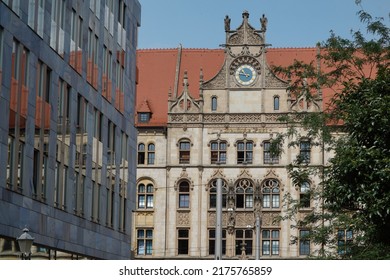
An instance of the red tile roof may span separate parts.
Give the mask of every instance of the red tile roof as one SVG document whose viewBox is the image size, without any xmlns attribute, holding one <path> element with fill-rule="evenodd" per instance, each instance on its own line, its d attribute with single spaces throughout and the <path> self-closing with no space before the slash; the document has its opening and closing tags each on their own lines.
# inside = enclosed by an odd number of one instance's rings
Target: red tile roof
<svg viewBox="0 0 390 280">
<path fill-rule="evenodd" d="M 139 126 L 166 126 L 167 122 L 168 100 L 169 91 L 174 95 L 177 59 L 178 59 L 179 48 L 177 49 L 159 49 L 137 50 L 137 57 L 138 76 L 136 109 L 139 113 L 143 103 L 147 102 L 152 113 L 151 121 L 146 124 L 135 124 Z M 186 49 L 182 49 L 179 73 L 177 94 L 181 95 L 184 71 L 188 72 L 189 90 L 192 97 L 199 98 L 199 88 L 200 72 L 203 68 L 203 80 L 206 81 L 215 76 L 221 68 L 224 62 L 225 54 L 223 49 Z M 295 59 L 308 63 L 315 60 L 317 48 L 269 48 L 267 51 L 267 61 L 269 65 L 287 66 L 293 63 Z"/>
</svg>

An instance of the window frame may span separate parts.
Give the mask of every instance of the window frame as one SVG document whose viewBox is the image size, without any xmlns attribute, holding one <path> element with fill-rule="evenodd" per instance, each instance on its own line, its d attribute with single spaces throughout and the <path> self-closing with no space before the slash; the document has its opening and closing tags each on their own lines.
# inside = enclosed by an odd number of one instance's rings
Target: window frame
<svg viewBox="0 0 390 280">
<path fill-rule="evenodd" d="M 310 255 L 310 239 L 305 236 L 310 235 L 310 231 L 305 229 L 301 229 L 300 231 L 299 229 L 299 255 L 301 256 L 305 256 Z"/>
<path fill-rule="evenodd" d="M 311 186 L 309 182 L 307 181 L 305 181 L 301 183 L 299 187 L 299 204 L 301 208 L 310 208 L 311 206 L 311 197 L 310 190 Z"/>
<path fill-rule="evenodd" d="M 226 164 L 227 160 L 227 141 L 221 140 L 210 141 L 210 163 L 213 164 Z"/>
<path fill-rule="evenodd" d="M 155 145 L 154 143 L 150 143 L 148 144 L 147 157 L 147 164 L 150 165 L 154 165 L 155 163 Z"/>
<path fill-rule="evenodd" d="M 280 190 L 281 188 L 279 180 L 278 180 L 274 178 L 267 178 L 262 182 L 261 187 L 262 197 L 263 195 L 262 204 L 262 208 L 273 209 L 280 209 Z M 267 183 L 270 182 L 271 184 Z"/>
<path fill-rule="evenodd" d="M 269 140 L 265 140 L 267 141 L 263 141 L 262 146 L 263 144 L 263 163 L 266 164 L 279 164 L 279 156 L 272 155 L 270 150 L 271 146 L 271 141 Z"/>
<path fill-rule="evenodd" d="M 248 140 L 244 139 L 245 140 L 240 140 L 236 142 L 236 146 L 237 164 L 252 164 L 253 162 L 253 153 L 254 143 L 252 140 Z"/>
<path fill-rule="evenodd" d="M 299 156 L 300 156 L 300 160 L 305 164 L 309 164 L 311 161 L 311 144 L 310 140 L 301 140 L 299 144 L 300 151 Z"/>
<path fill-rule="evenodd" d="M 187 181 L 187 180 L 183 180 L 179 182 L 178 187 L 178 208 L 183 209 L 189 209 L 190 207 L 190 188 L 191 190 L 190 182 Z M 183 185 L 186 184 L 188 185 Z"/>
<path fill-rule="evenodd" d="M 188 255 L 189 253 L 189 246 L 190 234 L 190 230 L 187 228 L 178 228 L 177 231 L 177 254 L 180 255 Z"/>
<path fill-rule="evenodd" d="M 262 229 L 261 232 L 261 241 L 262 255 L 265 256 L 275 256 L 280 254 L 280 230 L 278 229 Z M 273 234 L 277 232 L 277 236 Z M 274 244 L 278 244 L 275 247 Z M 267 236 L 266 232 L 267 233 L 269 234 Z M 268 241 L 268 246 L 267 244 Z"/>
<path fill-rule="evenodd" d="M 145 163 L 146 155 L 145 144 L 141 142 L 142 143 L 139 143 L 137 147 L 138 147 L 137 150 L 137 164 L 140 165 L 144 165 Z M 143 147 L 143 149 L 140 148 Z"/>
<path fill-rule="evenodd" d="M 149 182 L 142 182 L 138 183 L 137 188 L 137 209 L 142 210 L 147 210 L 154 209 L 154 185 L 153 183 L 148 181 Z"/>
<path fill-rule="evenodd" d="M 153 255 L 153 229 L 147 228 L 139 228 L 138 230 L 137 228 L 137 233 L 136 237 L 137 241 L 137 252 L 136 250 L 137 255 Z M 140 250 L 141 244 L 143 244 L 143 250 L 141 253 Z M 144 235 L 140 236 L 140 234 L 142 231 Z M 151 236 L 147 234 L 151 232 Z"/>
<path fill-rule="evenodd" d="M 279 111 L 280 109 L 280 98 L 277 94 L 275 97 L 274 95 L 273 102 L 273 107 L 274 111 Z"/>
<path fill-rule="evenodd" d="M 191 141 L 187 139 L 183 139 L 178 142 L 179 153 L 179 164 L 190 164 L 191 158 Z"/>
</svg>

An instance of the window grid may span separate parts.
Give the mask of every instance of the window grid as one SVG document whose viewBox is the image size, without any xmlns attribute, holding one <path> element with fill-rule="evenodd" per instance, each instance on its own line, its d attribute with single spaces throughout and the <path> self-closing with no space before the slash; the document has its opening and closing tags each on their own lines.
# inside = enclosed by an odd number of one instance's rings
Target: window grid
<svg viewBox="0 0 390 280">
<path fill-rule="evenodd" d="M 137 255 L 152 255 L 153 251 L 153 229 L 138 229 L 137 232 Z"/>
<path fill-rule="evenodd" d="M 310 163 L 311 157 L 311 146 L 310 141 L 306 140 L 300 142 L 300 158 L 302 162 L 303 163 L 307 164 Z"/>
<path fill-rule="evenodd" d="M 307 236 L 311 233 L 310 232 L 309 230 L 300 230 L 299 235 L 299 254 L 302 255 L 309 255 L 310 253 L 310 240 Z"/>
<path fill-rule="evenodd" d="M 264 159 L 264 164 L 278 164 L 279 162 L 279 157 L 271 152 L 271 143 L 270 141 L 267 141 L 263 142 Z"/>
<path fill-rule="evenodd" d="M 271 230 L 266 229 L 262 230 L 262 255 L 279 255 L 279 230 Z"/>
<path fill-rule="evenodd" d="M 190 187 L 189 182 L 185 181 L 181 181 L 179 185 L 179 208 L 189 208 L 190 206 Z"/>
<path fill-rule="evenodd" d="M 155 163 L 155 145 L 153 144 L 149 144 L 148 147 L 148 157 L 147 164 L 150 165 L 154 165 Z"/>
<path fill-rule="evenodd" d="M 253 142 L 244 140 L 245 141 L 241 141 L 237 142 L 237 163 L 240 164 L 251 164 L 253 159 Z"/>
<path fill-rule="evenodd" d="M 214 141 L 210 143 L 211 151 L 211 164 L 226 164 L 226 149 L 227 145 L 226 141 Z"/>
<path fill-rule="evenodd" d="M 138 146 L 138 164 L 145 164 L 145 144 L 141 143 Z"/>
<path fill-rule="evenodd" d="M 138 185 L 138 203 L 137 205 L 138 209 L 152 209 L 154 206 L 154 188 L 153 184 L 149 183 L 146 185 L 143 183 L 142 183 Z"/>
<path fill-rule="evenodd" d="M 275 179 L 267 179 L 263 182 L 262 186 L 263 204 L 263 208 L 279 208 L 280 206 L 280 192 L 279 181 Z"/>
<path fill-rule="evenodd" d="M 187 229 L 178 229 L 178 254 L 181 255 L 188 255 L 189 251 L 189 230 Z"/>
<path fill-rule="evenodd" d="M 190 162 L 190 146 L 191 146 L 189 141 L 182 141 L 180 142 L 179 143 L 179 163 L 182 164 L 189 164 Z"/>
</svg>

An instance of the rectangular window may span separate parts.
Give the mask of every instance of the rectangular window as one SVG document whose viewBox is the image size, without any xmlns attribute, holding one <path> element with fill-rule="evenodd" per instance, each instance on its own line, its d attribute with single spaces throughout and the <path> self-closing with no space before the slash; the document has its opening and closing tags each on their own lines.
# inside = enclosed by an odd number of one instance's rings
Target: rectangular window
<svg viewBox="0 0 390 280">
<path fill-rule="evenodd" d="M 237 229 L 236 231 L 235 229 L 235 255 L 238 256 L 242 255 L 243 251 L 245 251 L 246 256 L 250 256 L 252 255 L 253 247 L 253 230 L 251 229 L 244 229 L 246 230 L 241 229 Z"/>
<path fill-rule="evenodd" d="M 301 141 L 300 144 L 300 160 L 303 161 L 301 162 L 306 164 L 310 163 L 310 159 L 311 149 L 310 141 Z"/>
<path fill-rule="evenodd" d="M 188 141 L 181 141 L 179 144 L 179 163 L 182 164 L 189 164 L 190 162 L 190 142 Z"/>
<path fill-rule="evenodd" d="M 100 18 L 100 9 L 101 1 L 99 0 L 90 0 L 90 10 L 94 13 L 97 18 Z"/>
<path fill-rule="evenodd" d="M 153 249 L 153 230 L 151 229 L 138 229 L 137 232 L 137 254 L 140 255 L 152 255 Z"/>
<path fill-rule="evenodd" d="M 64 51 L 64 45 L 65 29 L 64 31 L 65 23 L 65 1 L 63 0 L 58 0 L 56 1 L 52 1 L 51 22 L 50 45 L 61 57 L 63 57 Z"/>
<path fill-rule="evenodd" d="M 263 142 L 264 160 L 264 164 L 278 164 L 279 162 L 279 158 L 277 155 L 276 156 L 272 150 L 271 152 L 271 142 L 267 141 L 265 142 Z"/>
<path fill-rule="evenodd" d="M 212 230 L 209 230 L 209 255 L 215 255 L 216 237 L 216 232 L 213 228 Z M 222 230 L 222 254 L 225 255 L 226 253 L 226 230 Z"/>
<path fill-rule="evenodd" d="M 226 142 L 219 142 L 215 141 L 217 142 L 211 142 L 210 146 L 211 148 L 211 163 L 214 164 L 226 164 L 226 149 L 227 145 Z"/>
<path fill-rule="evenodd" d="M 7 174 L 7 183 L 9 187 L 16 191 L 21 191 L 22 189 L 23 170 L 22 166 L 23 162 L 26 125 L 27 121 L 27 114 L 28 102 L 29 88 L 27 83 L 29 71 L 29 51 L 21 44 L 14 39 L 12 47 L 11 68 L 11 80 L 10 103 L 8 142 L 9 148 Z"/>
<path fill-rule="evenodd" d="M 253 159 L 253 142 L 249 141 L 248 142 L 244 141 L 239 141 L 241 142 L 237 142 L 237 163 L 240 164 L 240 163 L 247 164 L 251 164 Z"/>
<path fill-rule="evenodd" d="M 349 253 L 350 253 L 351 248 L 353 240 L 353 231 L 351 230 L 338 230 L 337 238 L 338 240 L 338 249 L 337 251 L 339 255 L 343 255 Z"/>
<path fill-rule="evenodd" d="M 71 17 L 71 30 L 70 51 L 70 65 L 80 74 L 81 74 L 82 68 L 82 21 L 81 17 L 78 16 L 75 10 L 72 10 Z"/>
<path fill-rule="evenodd" d="M 88 52 L 87 73 L 87 81 L 96 89 L 97 89 L 98 69 L 98 38 L 90 28 L 88 31 Z"/>
<path fill-rule="evenodd" d="M 179 229 L 178 232 L 178 254 L 180 255 L 184 255 L 182 254 L 188 255 L 189 251 L 189 230 L 187 229 Z"/>
<path fill-rule="evenodd" d="M 279 255 L 279 230 L 262 230 L 262 255 Z"/>
<path fill-rule="evenodd" d="M 45 11 L 45 6 L 46 0 L 29 0 L 28 15 L 28 24 L 39 36 L 43 38 L 44 15 Z"/>
<path fill-rule="evenodd" d="M 299 237 L 299 254 L 302 255 L 309 255 L 310 253 L 310 240 L 308 237 L 310 233 L 310 231 L 308 230 L 300 230 Z"/>
</svg>

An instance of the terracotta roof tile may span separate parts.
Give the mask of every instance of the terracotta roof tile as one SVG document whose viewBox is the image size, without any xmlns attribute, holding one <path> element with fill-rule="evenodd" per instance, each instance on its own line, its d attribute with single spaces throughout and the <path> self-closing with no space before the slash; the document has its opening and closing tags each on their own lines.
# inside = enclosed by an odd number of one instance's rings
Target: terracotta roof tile
<svg viewBox="0 0 390 280">
<path fill-rule="evenodd" d="M 137 97 L 136 108 L 141 108 L 143 102 L 147 99 L 149 107 L 153 113 L 150 122 L 141 126 L 166 126 L 167 121 L 168 101 L 168 93 L 171 92 L 174 96 L 176 69 L 179 49 L 148 49 L 148 50 L 137 50 L 137 66 L 139 70 L 138 74 Z M 182 82 L 185 70 L 188 74 L 189 90 L 192 97 L 199 98 L 199 89 L 200 71 L 203 70 L 203 80 L 206 81 L 214 77 L 221 68 L 224 62 L 225 54 L 223 49 L 188 49 L 182 48 L 180 64 L 177 95 L 180 95 L 183 88 Z M 286 66 L 292 64 L 295 59 L 308 63 L 315 60 L 317 50 L 314 46 L 313 48 L 269 48 L 267 51 L 267 61 L 269 65 Z M 328 100 L 329 92 L 324 92 L 324 101 Z"/>
</svg>

